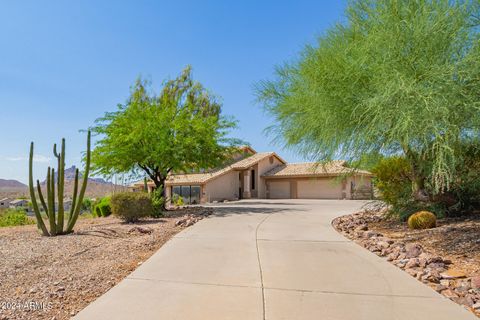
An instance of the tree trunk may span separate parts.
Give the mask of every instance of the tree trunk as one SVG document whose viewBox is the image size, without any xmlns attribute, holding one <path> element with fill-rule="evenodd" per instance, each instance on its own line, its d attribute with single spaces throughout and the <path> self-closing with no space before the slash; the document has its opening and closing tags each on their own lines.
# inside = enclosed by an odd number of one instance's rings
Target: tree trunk
<svg viewBox="0 0 480 320">
<path fill-rule="evenodd" d="M 407 159 L 411 165 L 411 172 L 412 174 L 410 179 L 412 183 L 412 195 L 415 200 L 419 201 L 426 202 L 430 200 L 430 196 L 427 191 L 425 187 L 425 183 L 426 179 L 423 171 L 418 159 L 419 155 L 415 152 L 411 150 L 407 145 L 403 145 L 403 150 Z"/>
<path fill-rule="evenodd" d="M 425 188 L 425 178 L 422 176 L 416 176 L 412 182 L 413 184 L 413 196 L 415 200 L 425 202 L 430 200 L 429 194 L 428 193 Z"/>
<path fill-rule="evenodd" d="M 142 168 L 147 174 L 154 183 L 155 185 L 155 189 L 161 188 L 161 197 L 163 197 L 164 201 L 162 210 L 166 210 L 166 200 L 167 200 L 165 196 L 166 194 L 165 182 L 167 177 L 169 173 L 172 169 L 168 169 L 166 173 L 164 174 L 158 170 L 158 167 L 151 168 L 149 167 L 138 164 L 140 168 Z"/>
</svg>

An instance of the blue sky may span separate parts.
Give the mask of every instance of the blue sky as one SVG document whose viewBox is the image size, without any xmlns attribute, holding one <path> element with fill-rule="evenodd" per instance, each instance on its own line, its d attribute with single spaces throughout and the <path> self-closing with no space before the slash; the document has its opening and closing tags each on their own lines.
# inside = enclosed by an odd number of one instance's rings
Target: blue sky
<svg viewBox="0 0 480 320">
<path fill-rule="evenodd" d="M 81 151 L 85 150 L 85 134 L 78 131 L 89 127 L 103 112 L 115 110 L 117 103 L 124 102 L 129 92 L 129 87 L 139 75 L 150 77 L 157 92 L 163 79 L 175 77 L 187 64 L 192 65 L 194 78 L 223 100 L 223 113 L 236 117 L 240 128 L 231 134 L 247 141 L 258 151 L 276 151 L 288 161 L 300 161 L 304 159 L 271 143 L 271 139 L 262 132 L 271 122 L 254 100 L 253 83 L 272 76 L 274 66 L 294 58 L 306 43 L 315 43 L 316 37 L 342 18 L 345 1 L 291 1 L 4 1 L 0 7 L 0 178 L 16 179 L 26 183 L 28 174 L 27 161 L 29 142 L 33 140 L 36 145 L 35 175 L 43 179 L 48 165 L 53 165 L 51 146 L 63 137 L 67 139 L 67 166 L 80 163 Z"/>
</svg>

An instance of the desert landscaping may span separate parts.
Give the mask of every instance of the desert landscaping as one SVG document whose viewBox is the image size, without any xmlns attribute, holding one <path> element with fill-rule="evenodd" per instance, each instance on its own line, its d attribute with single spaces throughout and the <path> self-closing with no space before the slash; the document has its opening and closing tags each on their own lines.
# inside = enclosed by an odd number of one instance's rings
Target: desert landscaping
<svg viewBox="0 0 480 320">
<path fill-rule="evenodd" d="M 0 308 L 0 320 L 19 319 L 69 319 L 124 278 L 147 259 L 174 235 L 211 213 L 211 209 L 201 208 L 171 210 L 167 216 L 157 219 L 150 218 L 135 224 L 128 224 L 117 218 L 111 216 L 103 218 L 79 218 L 75 232 L 67 236 L 43 238 L 38 232 L 36 226 L 25 226 L 0 228 L 0 254 L 3 258 L 0 267 L 0 294 L 2 304 Z"/>
</svg>

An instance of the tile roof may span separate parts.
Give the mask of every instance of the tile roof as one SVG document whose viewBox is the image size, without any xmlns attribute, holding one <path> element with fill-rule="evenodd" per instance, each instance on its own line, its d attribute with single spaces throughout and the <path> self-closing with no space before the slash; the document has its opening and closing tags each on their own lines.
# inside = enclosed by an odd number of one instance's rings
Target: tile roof
<svg viewBox="0 0 480 320">
<path fill-rule="evenodd" d="M 350 168 L 346 167 L 346 161 L 340 160 L 335 160 L 330 162 L 322 164 L 313 162 L 301 163 L 295 163 L 287 164 L 276 167 L 262 175 L 264 177 L 284 177 L 307 176 L 326 176 L 339 175 L 349 173 L 355 173 L 369 175 L 371 174 L 367 171 L 361 170 L 357 170 Z"/>
<path fill-rule="evenodd" d="M 275 156 L 285 163 L 286 162 L 273 152 L 265 152 L 263 153 L 257 153 L 253 155 L 238 161 L 224 168 L 214 171 L 206 173 L 184 174 L 180 174 L 170 175 L 167 179 L 166 183 L 171 185 L 174 184 L 185 184 L 189 183 L 194 184 L 202 184 L 207 182 L 212 179 L 216 178 L 233 170 L 244 170 L 254 165 L 263 159 L 270 156 Z"/>
</svg>

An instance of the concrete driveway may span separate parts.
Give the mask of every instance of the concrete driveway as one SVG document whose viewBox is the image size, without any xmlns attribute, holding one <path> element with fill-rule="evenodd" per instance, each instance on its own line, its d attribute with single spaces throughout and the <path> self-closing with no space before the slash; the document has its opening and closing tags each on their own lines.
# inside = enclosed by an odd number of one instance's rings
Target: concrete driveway
<svg viewBox="0 0 480 320">
<path fill-rule="evenodd" d="M 356 211 L 365 203 L 360 201 L 310 200 L 250 200 L 219 205 L 215 215 L 203 220 L 175 236 L 147 261 L 124 280 L 78 314 L 76 319 L 147 319 L 224 320 L 229 319 L 248 320 L 265 319 L 272 320 L 317 319 L 326 320 L 363 319 L 374 320 L 477 319 L 472 314 L 429 288 L 387 262 L 338 234 L 331 226 L 331 220 L 336 217 Z"/>
</svg>

